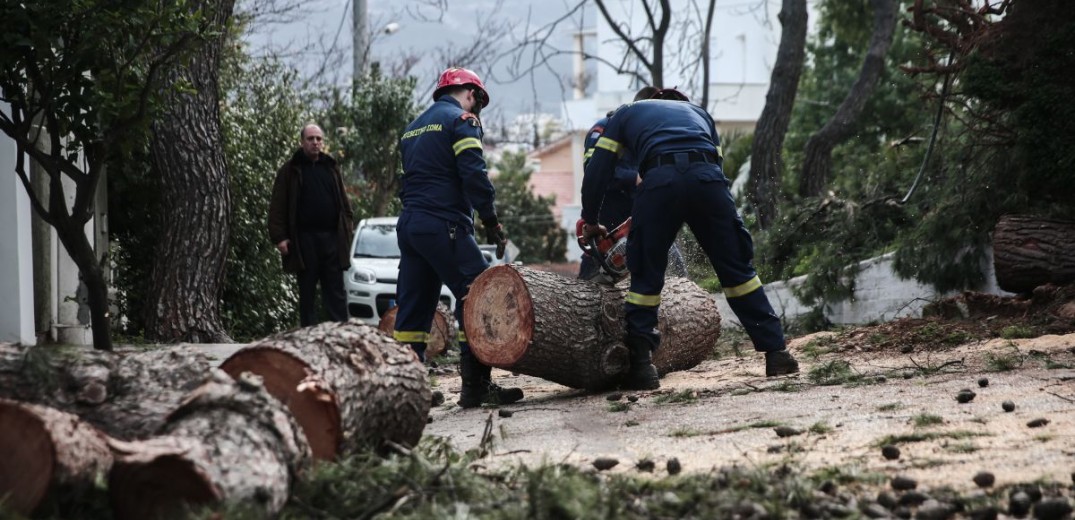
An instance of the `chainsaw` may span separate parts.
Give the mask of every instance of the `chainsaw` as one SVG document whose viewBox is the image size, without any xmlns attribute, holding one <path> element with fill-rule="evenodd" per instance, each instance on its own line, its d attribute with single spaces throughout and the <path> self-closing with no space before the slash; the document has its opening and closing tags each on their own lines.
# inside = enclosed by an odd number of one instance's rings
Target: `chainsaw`
<svg viewBox="0 0 1075 520">
<path fill-rule="evenodd" d="M 626 259 L 627 239 L 631 226 L 631 217 L 602 237 L 584 238 L 583 232 L 584 220 L 580 218 L 576 224 L 576 233 L 578 243 L 583 252 L 591 257 L 598 265 L 600 269 L 599 274 L 590 280 L 605 283 L 614 284 L 624 278 L 628 273 Z"/>
</svg>

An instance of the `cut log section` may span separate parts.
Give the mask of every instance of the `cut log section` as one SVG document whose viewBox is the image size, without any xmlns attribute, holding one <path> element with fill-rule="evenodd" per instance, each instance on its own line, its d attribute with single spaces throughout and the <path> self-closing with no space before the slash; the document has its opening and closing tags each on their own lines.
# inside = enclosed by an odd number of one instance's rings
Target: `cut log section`
<svg viewBox="0 0 1075 520">
<path fill-rule="evenodd" d="M 622 341 L 625 334 L 623 306 L 627 285 L 607 286 L 593 282 L 568 278 L 523 267 L 504 265 L 485 270 L 472 284 L 463 312 L 472 351 L 483 363 L 515 372 L 538 377 L 571 387 L 598 390 L 613 386 L 628 367 L 628 353 Z M 688 279 L 667 279 L 658 316 L 663 341 L 653 360 L 661 374 L 694 367 L 710 355 L 720 332 L 719 312 L 711 296 Z"/>
<path fill-rule="evenodd" d="M 1025 293 L 1048 283 L 1062 285 L 1075 281 L 1075 221 L 1026 215 L 1004 215 L 997 223 L 993 237 L 994 269 L 998 286 L 1003 290 L 1016 293 Z"/>
<path fill-rule="evenodd" d="M 84 500 L 87 494 L 95 492 L 97 482 L 107 474 L 112 464 L 112 458 L 105 435 L 73 415 L 43 406 L 0 399 L 0 471 L 0 497 L 6 507 L 27 517 L 46 500 Z"/>
<path fill-rule="evenodd" d="M 161 426 L 167 414 L 174 410 L 184 396 L 204 382 L 210 370 L 210 359 L 194 347 L 172 347 L 117 353 L 93 350 L 88 348 L 28 347 L 0 344 L 0 397 L 44 405 L 76 415 L 110 436 L 126 440 L 145 438 L 155 433 Z"/>
<path fill-rule="evenodd" d="M 426 359 L 430 359 L 443 353 L 449 346 L 453 344 L 457 333 L 456 321 L 451 311 L 443 304 L 438 304 L 437 311 L 434 316 L 426 351 Z M 398 305 L 386 311 L 382 316 L 377 327 L 391 338 L 393 334 Z"/>
<path fill-rule="evenodd" d="M 382 334 L 377 329 L 353 320 L 346 323 L 331 322 L 269 337 L 241 349 L 226 360 L 220 367 L 234 377 L 249 371 L 262 377 L 269 392 L 289 408 L 304 432 L 316 459 L 330 460 L 364 446 L 380 448 L 386 440 L 410 447 L 417 443 L 426 424 L 431 398 L 425 370 L 411 349 Z"/>
<path fill-rule="evenodd" d="M 280 511 L 288 498 L 292 484 L 310 461 L 310 450 L 300 429 L 284 406 L 266 391 L 259 377 L 246 373 L 236 381 L 222 371 L 214 370 L 211 379 L 193 392 L 167 419 L 160 437 L 134 442 L 111 440 L 110 445 L 116 455 L 108 486 L 115 514 L 120 519 L 175 518 L 192 508 L 220 503 L 238 503 L 258 508 L 269 518 Z"/>
</svg>

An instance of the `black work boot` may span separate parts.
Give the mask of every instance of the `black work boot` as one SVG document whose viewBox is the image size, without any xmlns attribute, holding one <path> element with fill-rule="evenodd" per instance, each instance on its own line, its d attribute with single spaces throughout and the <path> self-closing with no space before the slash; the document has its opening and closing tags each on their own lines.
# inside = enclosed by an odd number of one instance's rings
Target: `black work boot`
<svg viewBox="0 0 1075 520">
<path fill-rule="evenodd" d="M 460 368 L 462 379 L 462 389 L 458 405 L 463 408 L 474 408 L 486 404 L 510 404 L 523 399 L 523 391 L 518 388 L 503 388 L 491 382 L 491 367 L 482 364 L 469 352 L 461 355 L 460 362 Z"/>
<path fill-rule="evenodd" d="M 798 363 L 792 355 L 785 349 L 780 351 L 766 352 L 765 356 L 766 362 L 766 377 L 771 377 L 795 373 L 799 371 L 799 367 Z"/>
<path fill-rule="evenodd" d="M 628 336 L 624 339 L 629 352 L 630 367 L 623 380 L 621 387 L 630 390 L 652 390 L 660 388 L 659 377 L 656 367 L 652 363 L 651 342 L 641 336 Z"/>
</svg>

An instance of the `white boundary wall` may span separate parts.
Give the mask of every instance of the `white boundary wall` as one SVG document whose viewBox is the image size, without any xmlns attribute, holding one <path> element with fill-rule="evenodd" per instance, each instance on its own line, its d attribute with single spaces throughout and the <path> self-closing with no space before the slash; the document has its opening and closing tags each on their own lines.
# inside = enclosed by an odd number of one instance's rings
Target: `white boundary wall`
<svg viewBox="0 0 1075 520">
<path fill-rule="evenodd" d="M 893 270 L 893 252 L 859 263 L 860 271 L 856 279 L 856 287 L 853 299 L 826 306 L 825 316 L 836 325 L 850 325 L 889 321 L 896 318 L 921 316 L 922 308 L 929 303 L 956 293 L 939 294 L 932 286 L 922 284 L 912 279 L 901 279 Z M 811 311 L 812 307 L 806 306 L 795 297 L 790 288 L 803 284 L 806 275 L 789 280 L 764 285 L 766 293 L 776 313 L 787 323 Z M 1012 295 L 997 287 L 993 270 L 992 251 L 988 250 L 981 262 L 987 283 L 975 290 L 991 294 Z M 714 296 L 724 324 L 736 327 L 742 327 L 721 293 Z"/>
</svg>

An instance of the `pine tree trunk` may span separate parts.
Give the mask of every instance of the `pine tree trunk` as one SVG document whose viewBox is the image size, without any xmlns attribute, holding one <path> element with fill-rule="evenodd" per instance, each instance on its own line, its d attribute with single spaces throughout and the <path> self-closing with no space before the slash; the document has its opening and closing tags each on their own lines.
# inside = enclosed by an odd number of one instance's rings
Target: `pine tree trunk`
<svg viewBox="0 0 1075 520">
<path fill-rule="evenodd" d="M 356 321 L 346 323 L 330 322 L 266 338 L 236 352 L 220 366 L 233 377 L 249 371 L 262 377 L 269 392 L 287 405 L 305 434 L 316 459 L 329 460 L 353 452 L 365 445 L 380 449 L 385 441 L 413 447 L 418 441 L 427 421 L 431 398 L 425 369 L 410 348 L 387 337 L 376 329 Z"/>
<path fill-rule="evenodd" d="M 443 353 L 454 341 L 457 334 L 456 320 L 448 307 L 442 304 L 438 304 L 430 332 L 430 336 L 425 353 L 426 359 L 430 359 Z M 398 306 L 390 309 L 383 314 L 377 328 L 392 338 Z"/>
<path fill-rule="evenodd" d="M 97 492 L 96 483 L 107 474 L 112 464 L 112 456 L 107 445 L 106 436 L 74 415 L 43 406 L 0 399 L 0 462 L 0 493 L 6 509 L 28 516 L 44 502 L 86 500 L 87 495 Z"/>
<path fill-rule="evenodd" d="M 234 503 L 255 508 L 268 518 L 279 512 L 288 498 L 291 486 L 310 460 L 310 450 L 299 428 L 283 405 L 267 393 L 259 377 L 246 374 L 236 381 L 221 371 L 214 369 L 210 381 L 193 391 L 168 418 L 158 437 L 143 441 L 127 442 L 114 440 L 109 443 L 116 455 L 108 486 L 116 517 L 122 519 L 176 517 L 192 506 Z"/>
<path fill-rule="evenodd" d="M 116 353 L 80 348 L 40 347 L 21 347 L 0 343 L 0 397 L 48 406 L 77 416 L 111 436 L 121 439 L 145 438 L 155 433 L 184 396 L 203 382 L 211 370 L 208 357 L 193 349 L 160 348 L 147 351 Z"/>
<path fill-rule="evenodd" d="M 998 285 L 1002 290 L 1018 293 L 1028 292 L 1041 285 L 1049 283 L 1061 285 L 1075 281 L 1075 221 L 1026 215 L 1004 215 L 997 223 L 993 237 L 994 268 Z"/>
<path fill-rule="evenodd" d="M 755 129 L 748 186 L 749 199 L 754 207 L 760 228 L 766 229 L 775 221 L 783 168 L 782 149 L 789 124 L 805 57 L 805 47 L 807 27 L 806 0 L 783 0 L 783 5 L 778 17 L 782 25 L 782 33 L 765 105 Z"/>
<path fill-rule="evenodd" d="M 220 119 L 218 79 L 220 53 L 235 0 L 224 0 L 217 2 L 198 2 L 207 15 L 210 29 L 220 32 L 190 58 L 189 63 L 172 71 L 165 86 L 163 109 L 154 123 L 151 150 L 153 166 L 163 183 L 162 210 L 164 224 L 151 275 L 146 321 L 146 335 L 150 340 L 165 342 L 232 342 L 224 330 L 220 315 L 219 302 L 223 287 L 229 232 L 230 198 Z M 178 85 L 188 85 L 181 92 Z"/>
<path fill-rule="evenodd" d="M 485 364 L 549 380 L 569 387 L 599 390 L 613 386 L 628 367 L 628 352 L 622 341 L 625 334 L 623 308 L 626 285 L 608 286 L 521 267 L 504 265 L 488 269 L 472 283 L 464 311 L 468 339 L 473 352 Z M 710 355 L 720 332 L 720 316 L 713 298 L 688 279 L 667 279 L 659 312 L 659 327 L 662 337 L 661 346 L 655 354 L 654 363 L 661 375 L 694 367 Z"/>
<path fill-rule="evenodd" d="M 850 136 L 865 105 L 873 91 L 885 67 L 885 57 L 892 42 L 897 16 L 898 0 L 870 0 L 874 13 L 874 22 L 871 40 L 857 80 L 831 119 L 816 133 L 810 137 L 805 148 L 805 155 L 799 185 L 799 195 L 804 197 L 819 196 L 827 186 L 832 162 L 832 150 Z"/>
</svg>

